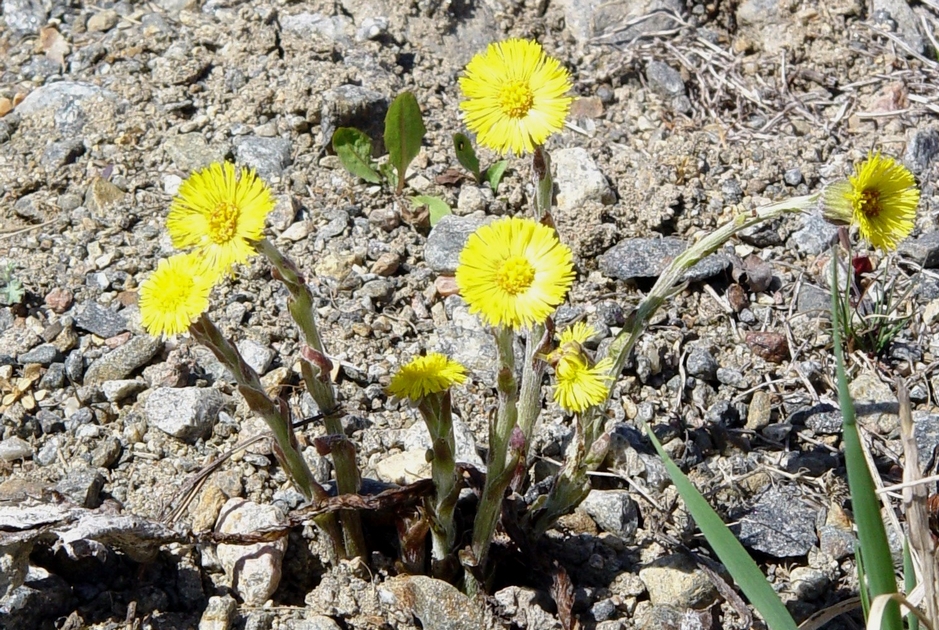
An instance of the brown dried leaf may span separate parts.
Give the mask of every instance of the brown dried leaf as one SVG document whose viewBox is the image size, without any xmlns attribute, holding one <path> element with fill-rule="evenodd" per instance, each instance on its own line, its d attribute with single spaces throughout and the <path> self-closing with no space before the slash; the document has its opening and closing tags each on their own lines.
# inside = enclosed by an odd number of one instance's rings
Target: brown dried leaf
<svg viewBox="0 0 939 630">
<path fill-rule="evenodd" d="M 455 185 L 460 183 L 465 179 L 465 175 L 460 171 L 454 168 L 450 168 L 435 177 L 435 183 L 442 185 Z"/>
<path fill-rule="evenodd" d="M 729 304 L 734 311 L 734 312 L 739 313 L 750 306 L 750 302 L 747 293 L 740 284 L 734 283 L 729 286 L 726 292 L 726 297 Z"/>
<path fill-rule="evenodd" d="M 65 56 L 70 53 L 70 47 L 67 41 L 57 30 L 54 26 L 48 26 L 40 29 L 39 44 L 46 57 L 56 62 L 61 65 L 64 65 Z"/>
<path fill-rule="evenodd" d="M 575 630 L 577 623 L 572 613 L 572 609 L 574 600 L 574 588 L 570 579 L 564 568 L 556 564 L 554 568 L 552 579 L 551 594 L 557 606 L 558 612 L 558 617 L 564 630 Z"/>
</svg>

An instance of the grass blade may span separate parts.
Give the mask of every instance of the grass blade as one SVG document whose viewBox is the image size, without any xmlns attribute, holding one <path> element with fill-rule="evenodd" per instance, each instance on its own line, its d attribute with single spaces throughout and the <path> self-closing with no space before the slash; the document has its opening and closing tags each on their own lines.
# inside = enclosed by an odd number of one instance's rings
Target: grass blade
<svg viewBox="0 0 939 630">
<path fill-rule="evenodd" d="M 696 488 L 666 453 L 648 425 L 646 430 L 670 477 L 697 525 L 738 586 L 772 630 L 797 630 L 796 624 L 781 600 L 746 550 Z"/>
<path fill-rule="evenodd" d="M 879 596 L 897 593 L 897 588 L 891 554 L 871 473 L 865 459 L 856 420 L 854 405 L 849 392 L 843 357 L 841 341 L 841 310 L 833 290 L 832 305 L 833 350 L 835 354 L 839 399 L 843 421 L 843 441 L 848 481 L 859 541 L 859 552 L 862 559 L 869 597 L 872 602 Z M 903 630 L 898 604 L 893 599 L 884 604 L 881 630 Z M 837 254 L 833 251 L 832 287 L 838 287 L 838 273 Z"/>
</svg>

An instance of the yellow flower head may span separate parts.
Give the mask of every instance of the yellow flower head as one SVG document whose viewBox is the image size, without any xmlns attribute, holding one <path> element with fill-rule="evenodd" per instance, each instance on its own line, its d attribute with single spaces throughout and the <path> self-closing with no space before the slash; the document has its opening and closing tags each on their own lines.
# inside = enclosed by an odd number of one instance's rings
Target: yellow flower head
<svg viewBox="0 0 939 630">
<path fill-rule="evenodd" d="M 855 174 L 848 179 L 835 182 L 828 186 L 822 195 L 822 209 L 824 217 L 836 223 L 856 225 L 862 237 L 874 247 L 891 251 L 912 232 L 920 194 L 913 175 L 901 164 L 891 158 L 871 153 L 864 162 L 855 166 Z"/>
<path fill-rule="evenodd" d="M 412 401 L 417 402 L 429 394 L 443 392 L 450 388 L 454 384 L 459 384 L 465 381 L 466 375 L 464 366 L 439 353 L 431 353 L 425 356 L 416 357 L 400 368 L 392 379 L 388 389 L 389 393 L 400 398 L 407 398 Z"/>
<path fill-rule="evenodd" d="M 502 325 L 515 329 L 543 322 L 563 300 L 574 279 L 572 251 L 560 242 L 554 230 L 532 220 L 513 217 L 498 220 L 477 229 L 469 238 L 460 256 L 460 264 L 456 272 L 456 282 L 472 313 L 479 313 L 486 322 L 494 326 Z"/>
<path fill-rule="evenodd" d="M 466 99 L 459 106 L 464 111 L 467 127 L 477 133 L 478 142 L 503 154 L 512 152 L 518 155 L 534 151 L 534 146 L 543 144 L 550 135 L 561 130 L 573 99 L 565 94 L 571 89 L 569 74 L 557 60 L 546 55 L 539 43 L 531 40 L 511 39 L 502 42 L 490 44 L 485 52 L 475 55 L 466 67 L 465 74 L 459 80 L 460 87 Z"/>
<path fill-rule="evenodd" d="M 234 164 L 227 162 L 214 164 L 193 174 L 181 184 L 177 197 L 173 201 L 166 225 L 175 247 L 183 249 L 193 248 L 205 258 L 208 266 L 222 274 L 235 263 L 245 262 L 255 252 L 252 242 L 261 239 L 266 217 L 275 205 L 269 189 L 253 170 L 242 168 L 236 171 Z"/>
<path fill-rule="evenodd" d="M 177 255 L 159 261 L 157 268 L 140 286 L 138 302 L 143 325 L 152 336 L 172 336 L 186 331 L 193 320 L 199 317 L 208 307 L 210 292 L 217 277 L 216 273 L 206 267 L 204 259 L 195 253 Z"/>
<path fill-rule="evenodd" d="M 595 333 L 594 329 L 583 322 L 579 322 L 559 335 L 559 347 L 549 355 L 548 361 L 555 366 L 556 384 L 554 392 L 554 400 L 565 410 L 572 413 L 580 413 L 592 406 L 603 403 L 608 395 L 611 378 L 608 373 L 613 364 L 611 358 L 606 358 L 594 365 L 583 351 L 582 344 Z"/>
</svg>

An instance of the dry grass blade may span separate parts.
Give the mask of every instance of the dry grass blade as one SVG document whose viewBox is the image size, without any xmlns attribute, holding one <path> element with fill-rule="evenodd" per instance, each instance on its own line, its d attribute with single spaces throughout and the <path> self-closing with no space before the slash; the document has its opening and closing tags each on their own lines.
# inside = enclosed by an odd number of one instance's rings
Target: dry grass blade
<svg viewBox="0 0 939 630">
<path fill-rule="evenodd" d="M 902 608 L 914 614 L 919 621 L 929 630 L 933 630 L 933 627 L 922 612 L 914 606 L 900 593 L 878 595 L 871 603 L 871 607 L 866 626 L 866 630 L 880 630 L 887 605 L 892 602 L 897 602 Z"/>
<path fill-rule="evenodd" d="M 915 483 L 921 480 L 919 457 L 916 442 L 914 438 L 911 404 L 908 390 L 902 380 L 898 379 L 897 384 L 901 430 L 901 438 L 904 454 L 904 467 L 903 480 L 906 485 L 903 490 L 903 497 L 909 531 L 909 542 L 918 571 L 918 581 L 924 588 L 922 607 L 927 618 L 933 622 L 939 619 L 939 565 L 937 565 L 937 549 L 929 527 L 929 518 L 927 506 L 927 489 L 923 483 Z"/>
<path fill-rule="evenodd" d="M 841 615 L 857 609 L 861 606 L 861 601 L 860 597 L 853 597 L 823 609 L 815 613 L 799 625 L 799 630 L 817 630 L 825 626 L 828 622 Z"/>
</svg>

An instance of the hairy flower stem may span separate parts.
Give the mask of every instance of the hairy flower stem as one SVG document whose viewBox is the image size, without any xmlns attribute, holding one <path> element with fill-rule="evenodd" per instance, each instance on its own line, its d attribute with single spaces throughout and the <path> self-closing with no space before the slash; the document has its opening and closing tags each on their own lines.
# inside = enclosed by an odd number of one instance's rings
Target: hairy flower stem
<svg viewBox="0 0 939 630">
<path fill-rule="evenodd" d="M 499 394 L 499 405 L 495 422 L 490 424 L 489 447 L 486 480 L 475 518 L 472 540 L 472 549 L 475 565 L 480 568 L 485 566 L 485 561 L 500 515 L 505 492 L 511 479 L 511 474 L 504 474 L 515 466 L 507 467 L 508 448 L 511 435 L 518 419 L 518 384 L 515 376 L 514 333 L 510 328 L 500 327 L 495 333 L 500 364 L 497 387 Z"/>
<path fill-rule="evenodd" d="M 442 392 L 431 393 L 422 398 L 418 405 L 418 409 L 428 429 L 432 445 L 432 475 L 435 491 L 431 529 L 432 541 L 432 558 L 437 563 L 444 561 L 452 551 L 455 539 L 455 531 L 453 519 L 459 492 L 457 482 L 454 456 L 455 446 L 451 410 L 451 399 L 449 390 Z"/>
<path fill-rule="evenodd" d="M 301 368 L 307 389 L 322 413 L 327 434 L 333 442 L 344 441 L 348 444 L 335 444 L 331 451 L 336 477 L 337 491 L 341 494 L 355 494 L 359 492 L 361 479 L 356 465 L 354 445 L 346 439 L 342 426 L 335 389 L 328 376 L 333 365 L 328 357 L 314 317 L 314 299 L 305 280 L 294 263 L 283 255 L 268 239 L 262 239 L 256 243 L 257 251 L 266 257 L 275 270 L 274 276 L 283 283 L 291 294 L 291 298 L 288 302 L 288 310 L 302 333 L 307 347 L 301 351 Z M 364 556 L 367 552 L 359 514 L 355 511 L 345 510 L 340 513 L 345 542 L 345 556 L 350 557 Z"/>
<path fill-rule="evenodd" d="M 329 494 L 316 480 L 299 451 L 287 406 L 280 398 L 275 402 L 266 392 L 256 372 L 244 360 L 235 346 L 216 327 L 206 313 L 188 328 L 194 339 L 209 349 L 213 354 L 234 376 L 239 390 L 249 407 L 267 422 L 275 441 L 275 453 L 288 476 L 308 501 L 323 502 L 329 498 Z M 324 513 L 313 519 L 332 540 L 336 554 L 342 558 L 343 540 L 334 513 Z"/>
</svg>

